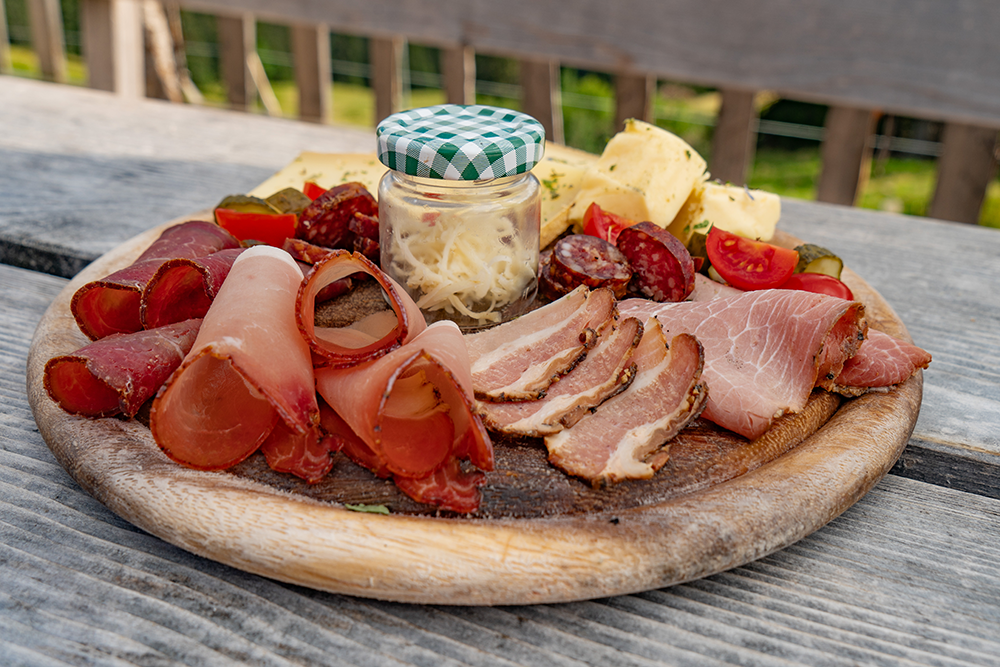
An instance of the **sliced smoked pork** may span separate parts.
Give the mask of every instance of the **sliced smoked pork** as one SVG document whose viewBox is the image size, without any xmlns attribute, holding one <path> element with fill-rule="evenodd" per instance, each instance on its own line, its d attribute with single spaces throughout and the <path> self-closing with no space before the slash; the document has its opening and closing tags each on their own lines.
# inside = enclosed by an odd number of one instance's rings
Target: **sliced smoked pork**
<svg viewBox="0 0 1000 667">
<path fill-rule="evenodd" d="M 596 341 L 597 335 L 612 322 L 616 314 L 614 294 L 606 288 L 590 291 L 582 285 L 563 297 L 516 319 L 485 331 L 464 336 L 471 360 L 474 392 L 477 398 L 494 401 L 533 400 L 541 397 L 553 381 L 570 370 Z"/>
<path fill-rule="evenodd" d="M 595 346 L 576 367 L 551 385 L 543 398 L 532 401 L 506 402 L 479 402 L 476 409 L 488 428 L 507 433 L 534 436 L 548 435 L 572 426 L 589 410 L 599 405 L 608 398 L 626 389 L 634 378 L 637 369 L 632 359 L 633 353 L 643 334 L 643 327 L 636 318 L 625 318 L 610 330 L 602 332 Z"/>
<path fill-rule="evenodd" d="M 843 369 L 835 380 L 832 390 L 847 396 L 856 396 L 871 390 L 886 390 L 905 381 L 919 369 L 926 368 L 931 360 L 931 355 L 919 347 L 895 338 L 878 330 L 869 329 L 867 337 L 858 352 L 844 364 Z"/>
<path fill-rule="evenodd" d="M 658 303 L 634 298 L 619 303 L 622 314 L 637 317 L 656 316 L 668 337 L 685 332 L 696 336 L 705 349 L 705 381 L 711 389 L 703 417 L 750 439 L 756 439 L 769 428 L 774 419 L 787 412 L 798 412 L 804 407 L 813 388 L 817 386 L 829 388 L 846 360 L 856 353 L 867 329 L 862 304 L 828 296 L 793 290 L 762 290 L 704 302 Z"/>
<path fill-rule="evenodd" d="M 651 318 L 644 326 L 645 331 L 633 357 L 637 367 L 636 377 L 626 390 L 609 399 L 581 419 L 572 427 L 544 438 L 550 462 L 566 472 L 600 486 L 628 479 L 650 478 L 668 459 L 667 443 L 685 426 L 701 412 L 708 391 L 702 381 L 703 355 L 701 346 L 693 336 L 682 334 L 673 337 L 669 344 L 658 322 Z"/>
<path fill-rule="evenodd" d="M 294 435 L 319 437 L 319 413 L 310 352 L 296 325 L 295 302 L 303 273 L 287 252 L 268 246 L 254 246 L 239 256 L 205 317 L 194 346 L 152 404 L 150 428 L 157 443 L 170 458 L 189 467 L 216 471 L 232 466 L 258 450 L 280 420 Z"/>
</svg>

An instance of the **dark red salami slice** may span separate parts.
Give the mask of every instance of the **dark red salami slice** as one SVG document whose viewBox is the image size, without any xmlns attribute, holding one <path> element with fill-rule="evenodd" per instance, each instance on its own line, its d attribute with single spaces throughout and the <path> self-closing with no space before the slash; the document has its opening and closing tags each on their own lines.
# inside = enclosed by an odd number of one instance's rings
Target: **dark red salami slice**
<svg viewBox="0 0 1000 667">
<path fill-rule="evenodd" d="M 373 196 L 360 182 L 349 182 L 329 189 L 307 207 L 300 215 L 296 236 L 301 239 L 320 246 L 353 250 L 353 240 L 358 236 L 349 228 L 356 212 L 368 216 L 377 216 L 377 204 Z"/>
<path fill-rule="evenodd" d="M 95 418 L 123 414 L 128 417 L 134 416 L 144 402 L 153 397 L 190 350 L 196 338 L 201 322 L 199 318 L 158 328 L 127 334 L 113 334 L 92 343 L 71 354 L 53 358 L 46 365 L 44 373 L 44 385 L 51 398 L 69 413 Z"/>
<path fill-rule="evenodd" d="M 632 270 L 625 255 L 612 244 L 600 238 L 588 235 L 577 234 L 564 237 L 554 245 L 549 272 L 551 281 L 569 291 L 578 286 L 582 285 L 592 288 L 609 287 L 618 299 L 625 295 L 626 288 L 632 276 Z"/>
<path fill-rule="evenodd" d="M 204 317 L 236 258 L 244 251 L 243 247 L 223 250 L 201 258 L 180 258 L 168 260 L 161 265 L 154 276 L 148 282 L 141 296 L 140 314 L 143 327 L 149 329 L 163 326 L 188 319 Z"/>
<path fill-rule="evenodd" d="M 679 302 L 687 298 L 694 288 L 694 263 L 689 252 L 681 241 L 665 230 L 651 222 L 641 222 L 622 231 L 617 240 L 618 249 L 626 256 L 634 272 L 627 289 L 630 294 L 660 302 Z"/>
<path fill-rule="evenodd" d="M 100 280 L 87 283 L 74 294 L 71 303 L 71 310 L 82 332 L 90 339 L 96 340 L 113 333 L 129 333 L 141 330 L 141 294 L 148 282 L 164 262 L 171 259 L 202 257 L 221 250 L 240 247 L 240 242 L 225 230 L 212 222 L 190 221 L 166 229 L 134 263 Z"/>
</svg>

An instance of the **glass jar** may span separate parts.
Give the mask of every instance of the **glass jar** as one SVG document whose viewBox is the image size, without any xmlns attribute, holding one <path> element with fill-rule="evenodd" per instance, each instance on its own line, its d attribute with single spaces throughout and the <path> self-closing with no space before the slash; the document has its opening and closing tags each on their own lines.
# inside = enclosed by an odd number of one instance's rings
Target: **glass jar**
<svg viewBox="0 0 1000 667">
<path fill-rule="evenodd" d="M 401 285 L 417 303 L 428 322 L 444 319 L 455 321 L 463 330 L 472 331 L 507 321 L 523 313 L 536 295 L 540 216 L 540 183 L 529 171 L 541 158 L 544 147 L 544 130 L 536 120 L 519 112 L 478 105 L 442 105 L 395 114 L 379 124 L 379 159 L 390 168 L 378 186 L 381 269 Z"/>
</svg>

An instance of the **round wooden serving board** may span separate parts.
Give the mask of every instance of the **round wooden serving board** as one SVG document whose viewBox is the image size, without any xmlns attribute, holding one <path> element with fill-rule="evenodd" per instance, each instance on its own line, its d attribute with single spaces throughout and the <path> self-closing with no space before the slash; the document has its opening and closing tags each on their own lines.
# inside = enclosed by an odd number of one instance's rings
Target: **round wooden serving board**
<svg viewBox="0 0 1000 667">
<path fill-rule="evenodd" d="M 27 364 L 28 397 L 41 433 L 59 461 L 83 488 L 127 521 L 169 542 L 205 557 L 278 580 L 332 592 L 415 603 L 478 605 L 546 603 L 594 598 L 643 591 L 691 580 L 741 565 L 789 545 L 823 526 L 862 497 L 891 467 L 906 444 L 917 417 L 923 388 L 920 372 L 892 392 L 870 394 L 841 403 L 817 396 L 813 416 L 796 416 L 775 433 L 778 443 L 727 444 L 731 456 L 761 450 L 756 462 L 731 464 L 729 472 L 719 473 L 706 453 L 711 436 L 693 436 L 671 448 L 671 462 L 650 482 L 627 483 L 601 493 L 544 465 L 544 451 L 528 443 L 497 441 L 498 465 L 484 490 L 484 511 L 473 517 L 437 516 L 406 508 L 384 515 L 346 510 L 337 471 L 343 467 L 347 486 L 362 494 L 352 502 L 383 502 L 392 496 L 392 485 L 338 465 L 329 480 L 311 488 L 286 476 L 256 470 L 252 462 L 235 471 L 211 473 L 185 469 L 164 457 L 146 427 L 135 420 L 88 420 L 66 414 L 50 400 L 43 387 L 43 368 L 49 358 L 74 351 L 87 343 L 69 312 L 70 297 L 80 286 L 128 264 L 160 234 L 162 226 L 134 238 L 96 261 L 69 283 L 46 312 L 35 333 Z M 884 300 L 857 276 L 846 271 L 845 279 L 866 306 L 870 325 L 909 341 L 905 327 Z M 683 466 L 694 465 L 694 479 L 684 479 Z"/>
</svg>

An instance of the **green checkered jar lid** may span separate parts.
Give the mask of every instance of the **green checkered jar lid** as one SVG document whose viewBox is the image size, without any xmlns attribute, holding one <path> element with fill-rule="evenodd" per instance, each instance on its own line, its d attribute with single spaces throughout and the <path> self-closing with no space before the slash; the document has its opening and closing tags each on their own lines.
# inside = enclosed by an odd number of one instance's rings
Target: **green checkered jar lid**
<svg viewBox="0 0 1000 667">
<path fill-rule="evenodd" d="M 411 176 L 458 181 L 482 181 L 527 173 L 541 160 L 544 150 L 544 127 L 531 116 L 516 111 L 489 106 L 444 104 L 397 113 L 383 120 L 376 129 L 378 158 L 388 168 Z"/>
</svg>

